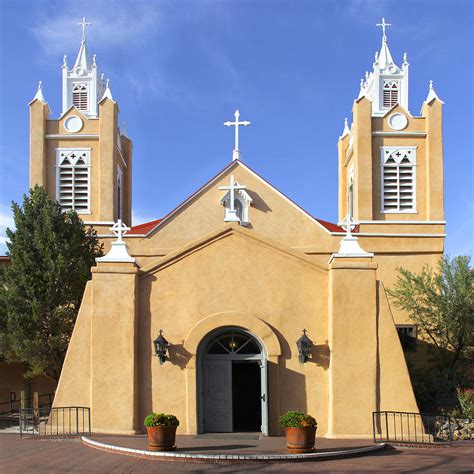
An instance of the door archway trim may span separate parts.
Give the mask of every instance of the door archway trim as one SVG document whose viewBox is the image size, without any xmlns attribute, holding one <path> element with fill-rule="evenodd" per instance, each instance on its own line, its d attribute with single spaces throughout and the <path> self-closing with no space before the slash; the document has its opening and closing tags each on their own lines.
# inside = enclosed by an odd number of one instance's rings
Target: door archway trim
<svg viewBox="0 0 474 474">
<path fill-rule="evenodd" d="M 237 312 L 220 312 L 207 317 L 201 320 L 192 328 L 187 337 L 184 344 L 184 348 L 192 355 L 196 355 L 201 341 L 211 332 L 217 329 L 231 326 L 240 327 L 254 334 L 264 344 L 266 353 L 268 357 L 278 356 L 281 355 L 281 347 L 278 339 L 275 333 L 271 327 L 259 318 L 245 313 Z"/>
</svg>

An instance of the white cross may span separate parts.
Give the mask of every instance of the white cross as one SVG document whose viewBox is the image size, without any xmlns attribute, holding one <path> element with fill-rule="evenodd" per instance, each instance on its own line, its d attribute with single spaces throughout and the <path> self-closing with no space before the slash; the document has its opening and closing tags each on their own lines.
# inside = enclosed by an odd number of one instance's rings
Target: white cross
<svg viewBox="0 0 474 474">
<path fill-rule="evenodd" d="M 230 212 L 233 213 L 235 212 L 234 203 L 235 195 L 235 191 L 246 189 L 246 186 L 235 183 L 235 178 L 233 174 L 230 177 L 230 185 L 228 186 L 220 186 L 219 189 L 221 190 L 225 190 L 230 192 Z"/>
<path fill-rule="evenodd" d="M 383 17 L 382 19 L 382 23 L 377 23 L 376 26 L 381 26 L 383 31 L 383 40 L 386 41 L 386 27 L 391 26 L 391 24 L 389 23 L 385 23 L 385 19 Z"/>
<path fill-rule="evenodd" d="M 118 221 L 108 230 L 111 230 L 113 234 L 117 237 L 117 242 L 122 242 L 122 238 L 130 229 L 130 227 L 128 227 L 123 223 L 121 219 L 116 220 Z"/>
<path fill-rule="evenodd" d="M 92 25 L 92 23 L 87 23 L 85 18 L 84 16 L 81 23 L 77 23 L 78 26 L 82 26 L 82 42 L 85 42 L 85 37 L 86 27 Z"/>
<path fill-rule="evenodd" d="M 238 110 L 236 110 L 234 116 L 235 116 L 235 120 L 234 122 L 228 121 L 224 122 L 225 127 L 226 126 L 235 126 L 235 146 L 233 156 L 233 160 L 237 160 L 240 159 L 239 140 L 238 129 L 239 125 L 247 126 L 250 125 L 250 121 L 243 121 L 239 122 L 239 120 L 240 114 Z"/>
</svg>

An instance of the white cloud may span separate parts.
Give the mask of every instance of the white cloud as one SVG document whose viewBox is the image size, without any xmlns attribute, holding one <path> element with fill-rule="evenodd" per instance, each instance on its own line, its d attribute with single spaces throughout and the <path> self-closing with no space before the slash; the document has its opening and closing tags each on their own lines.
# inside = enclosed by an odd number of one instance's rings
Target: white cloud
<svg viewBox="0 0 474 474">
<path fill-rule="evenodd" d="M 151 216 L 144 214 L 139 211 L 137 212 L 134 208 L 132 211 L 132 225 L 135 226 L 144 223 L 152 221 L 157 219 L 161 217 L 159 216 Z"/>
<path fill-rule="evenodd" d="M 116 48 L 132 42 L 135 46 L 144 43 L 157 32 L 159 21 L 159 15 L 157 6 L 155 2 L 135 1 L 132 6 L 129 2 L 121 2 L 114 0 L 75 2 L 68 1 L 59 3 L 41 3 L 41 10 L 36 18 L 36 24 L 31 30 L 43 49 L 43 53 L 49 56 L 53 55 L 62 54 L 66 51 L 77 50 L 80 43 L 81 29 L 77 24 L 85 14 L 87 22 L 94 24 L 87 29 L 87 37 L 93 39 L 94 43 L 100 45 L 101 49 Z"/>
<path fill-rule="evenodd" d="M 0 255 L 4 255 L 7 249 L 6 244 L 7 240 L 6 231 L 7 228 L 14 229 L 14 224 L 13 215 L 11 209 L 7 206 L 0 204 Z"/>
</svg>

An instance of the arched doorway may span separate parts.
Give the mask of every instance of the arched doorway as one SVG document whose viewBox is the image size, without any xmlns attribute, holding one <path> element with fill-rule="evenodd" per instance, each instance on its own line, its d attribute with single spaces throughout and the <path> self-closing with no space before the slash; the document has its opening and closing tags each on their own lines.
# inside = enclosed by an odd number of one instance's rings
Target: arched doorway
<svg viewBox="0 0 474 474">
<path fill-rule="evenodd" d="M 251 333 L 241 328 L 235 327 L 228 327 L 210 333 L 201 343 L 199 353 L 198 392 L 200 396 L 199 403 L 201 432 L 260 432 L 268 435 L 267 380 L 267 360 L 263 344 Z"/>
</svg>

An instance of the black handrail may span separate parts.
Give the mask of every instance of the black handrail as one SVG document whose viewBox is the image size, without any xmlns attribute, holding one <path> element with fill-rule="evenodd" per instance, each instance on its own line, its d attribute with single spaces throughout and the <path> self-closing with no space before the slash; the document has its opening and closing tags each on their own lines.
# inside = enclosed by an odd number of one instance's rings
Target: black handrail
<svg viewBox="0 0 474 474">
<path fill-rule="evenodd" d="M 10 396 L 10 400 L 5 402 L 0 402 L 0 415 L 7 415 L 13 413 L 17 411 L 21 408 L 21 399 L 16 397 L 16 393 L 11 391 Z M 51 406 L 54 398 L 55 393 L 49 393 L 43 394 L 38 396 L 39 406 L 44 407 Z M 34 396 L 28 397 L 24 399 L 26 405 L 29 405 L 32 400 L 34 400 Z M 9 404 L 9 411 L 2 411 L 1 407 Z M 41 404 L 41 399 L 48 396 L 48 401 Z M 16 409 L 14 409 L 14 404 L 16 404 Z M 11 397 L 13 393 L 14 397 Z"/>
<path fill-rule="evenodd" d="M 73 406 L 69 407 L 39 408 L 26 408 L 20 410 L 20 437 L 31 436 L 60 437 L 66 437 L 87 435 L 91 435 L 91 419 L 89 407 Z"/>
<path fill-rule="evenodd" d="M 382 442 L 404 444 L 451 444 L 453 439 L 453 431 L 450 417 L 446 415 L 431 415 L 412 412 L 388 411 L 378 411 L 373 413 L 373 434 L 374 442 Z"/>
</svg>

